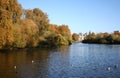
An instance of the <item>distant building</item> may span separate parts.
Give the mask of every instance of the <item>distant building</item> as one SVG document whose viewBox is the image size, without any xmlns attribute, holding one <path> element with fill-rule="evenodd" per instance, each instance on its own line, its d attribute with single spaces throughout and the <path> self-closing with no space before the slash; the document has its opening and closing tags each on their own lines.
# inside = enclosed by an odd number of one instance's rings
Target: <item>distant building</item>
<svg viewBox="0 0 120 78">
<path fill-rule="evenodd" d="M 80 41 L 84 40 L 85 35 L 84 37 L 84 35 L 79 35 L 79 41 L 82 42 Z"/>
<path fill-rule="evenodd" d="M 120 31 L 114 31 L 114 33 L 119 33 Z"/>
</svg>

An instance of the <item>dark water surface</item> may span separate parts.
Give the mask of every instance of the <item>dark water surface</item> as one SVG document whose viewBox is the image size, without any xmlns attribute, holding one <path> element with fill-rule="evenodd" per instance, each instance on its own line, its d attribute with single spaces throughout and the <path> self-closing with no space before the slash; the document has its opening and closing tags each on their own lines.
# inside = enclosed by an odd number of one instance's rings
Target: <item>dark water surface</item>
<svg viewBox="0 0 120 78">
<path fill-rule="evenodd" d="M 85 44 L 77 43 L 75 44 L 70 45 L 72 46 L 57 48 L 59 49 L 36 49 L 16 50 L 7 52 L 0 52 L 0 78 L 120 78 L 120 45 L 105 45 L 89 44 Z M 16 69 L 15 67 L 16 65 Z"/>
</svg>

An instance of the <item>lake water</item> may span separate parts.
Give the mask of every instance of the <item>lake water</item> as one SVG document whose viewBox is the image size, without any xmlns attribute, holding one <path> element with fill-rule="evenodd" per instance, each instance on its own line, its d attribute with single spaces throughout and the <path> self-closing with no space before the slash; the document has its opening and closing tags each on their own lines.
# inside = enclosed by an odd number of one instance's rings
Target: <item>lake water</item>
<svg viewBox="0 0 120 78">
<path fill-rule="evenodd" d="M 63 47 L 55 49 L 43 49 L 45 48 L 40 49 L 36 48 L 32 49 L 16 50 L 12 51 L 0 52 L 0 78 L 120 78 L 120 45 L 105 45 L 89 44 L 75 43 L 70 46 Z"/>
</svg>

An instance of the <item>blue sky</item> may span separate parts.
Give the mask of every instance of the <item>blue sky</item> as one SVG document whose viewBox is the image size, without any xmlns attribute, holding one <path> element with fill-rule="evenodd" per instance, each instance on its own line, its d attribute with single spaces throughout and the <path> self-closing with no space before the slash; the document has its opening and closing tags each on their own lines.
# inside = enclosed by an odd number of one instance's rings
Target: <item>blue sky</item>
<svg viewBox="0 0 120 78">
<path fill-rule="evenodd" d="M 115 30 L 120 30 L 120 0 L 18 0 L 20 4 L 21 4 L 23 8 L 28 9 L 39 8 L 48 14 L 50 21 L 50 23 L 59 25 L 64 24 L 70 25 L 69 26 L 69 27 L 72 33 L 77 33 L 81 32 L 83 33 L 91 31 L 96 32 L 113 32 Z"/>
</svg>

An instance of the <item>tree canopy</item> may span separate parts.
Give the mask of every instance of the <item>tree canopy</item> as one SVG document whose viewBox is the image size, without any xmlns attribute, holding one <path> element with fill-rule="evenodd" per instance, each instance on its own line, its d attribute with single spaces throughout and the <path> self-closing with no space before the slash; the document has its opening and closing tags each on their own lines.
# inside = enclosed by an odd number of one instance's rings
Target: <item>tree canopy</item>
<svg viewBox="0 0 120 78">
<path fill-rule="evenodd" d="M 120 32 L 118 31 L 114 31 L 114 32 L 110 34 L 106 32 L 104 33 L 96 33 L 98 34 L 93 33 L 93 32 L 88 34 L 87 36 L 86 34 L 84 41 L 83 39 L 83 43 L 92 43 L 105 44 L 120 44 Z"/>
<path fill-rule="evenodd" d="M 72 34 L 72 38 L 74 41 L 78 41 L 79 39 L 79 35 L 76 33 L 74 33 Z"/>
<path fill-rule="evenodd" d="M 72 36 L 69 27 L 68 29 L 68 25 L 60 25 L 50 24 L 49 21 L 48 15 L 42 11 L 42 10 L 38 8 L 30 9 L 23 9 L 21 5 L 19 4 L 17 0 L 0 0 L 0 50 L 3 49 L 17 48 L 34 47 L 44 46 L 55 47 L 64 45 L 68 45 L 71 44 L 72 40 Z"/>
</svg>

